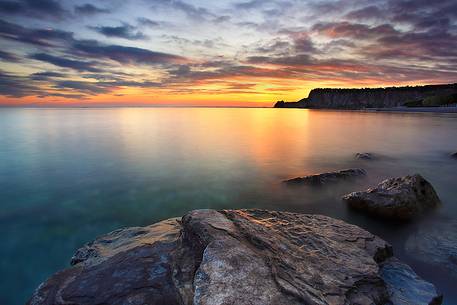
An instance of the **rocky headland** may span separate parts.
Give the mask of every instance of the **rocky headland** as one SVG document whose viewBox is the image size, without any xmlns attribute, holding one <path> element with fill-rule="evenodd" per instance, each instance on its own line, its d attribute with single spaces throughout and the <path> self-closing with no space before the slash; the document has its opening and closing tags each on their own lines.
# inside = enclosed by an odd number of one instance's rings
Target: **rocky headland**
<svg viewBox="0 0 457 305">
<path fill-rule="evenodd" d="M 90 304 L 119 304 L 142 305 L 146 304 L 245 305 L 291 305 L 295 304 L 322 305 L 371 305 L 375 304 L 428 305 L 438 305 L 443 301 L 433 285 L 418 277 L 411 268 L 394 257 L 392 247 L 380 238 L 356 226 L 325 216 L 256 210 L 198 210 L 190 212 L 181 218 L 170 219 L 147 227 L 121 229 L 100 237 L 78 250 L 72 260 L 72 267 L 57 273 L 38 287 L 28 303 L 29 305 Z"/>
<path fill-rule="evenodd" d="M 310 92 L 308 97 L 295 102 L 289 102 L 279 101 L 273 106 L 276 108 L 297 108 L 320 109 L 355 109 L 378 108 L 390 108 L 402 106 L 413 107 L 432 107 L 453 104 L 457 104 L 457 83 L 455 84 L 416 86 L 375 88 L 349 89 L 324 88 L 314 89 Z"/>
</svg>

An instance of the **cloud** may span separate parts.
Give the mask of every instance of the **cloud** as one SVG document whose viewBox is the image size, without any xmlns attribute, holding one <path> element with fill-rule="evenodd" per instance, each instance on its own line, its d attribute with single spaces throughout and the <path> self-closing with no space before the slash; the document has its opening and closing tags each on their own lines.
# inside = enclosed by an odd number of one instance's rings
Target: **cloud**
<svg viewBox="0 0 457 305">
<path fill-rule="evenodd" d="M 68 42 L 73 40 L 73 33 L 65 31 L 53 29 L 31 29 L 25 28 L 19 25 L 11 23 L 6 21 L 0 20 L 0 38 L 6 39 L 39 46 L 54 46 L 60 42 Z"/>
<path fill-rule="evenodd" d="M 82 92 L 86 94 L 94 95 L 106 93 L 110 92 L 110 89 L 105 87 L 106 86 L 101 86 L 96 82 L 73 81 L 70 80 L 67 80 L 63 81 L 59 81 L 53 86 L 57 89 L 74 89 L 80 92 Z"/>
<path fill-rule="evenodd" d="M 363 20 L 377 19 L 381 19 L 386 16 L 386 13 L 381 11 L 381 10 L 378 6 L 372 5 L 370 6 L 369 6 L 354 10 L 346 14 L 346 18 L 350 19 Z"/>
<path fill-rule="evenodd" d="M 198 39 L 192 40 L 174 35 L 162 35 L 162 39 L 163 37 L 167 43 L 170 43 L 175 44 L 186 49 L 190 46 L 189 45 L 200 47 L 204 47 L 210 49 L 220 48 L 224 47 L 228 47 L 228 45 L 224 42 L 222 38 L 218 37 L 218 38 L 199 40 Z"/>
<path fill-rule="evenodd" d="M 62 78 L 67 76 L 67 75 L 57 72 L 46 71 L 44 72 L 39 72 L 31 74 L 30 77 L 32 80 L 41 81 L 47 81 L 54 78 Z"/>
<path fill-rule="evenodd" d="M 10 14 L 17 14 L 22 12 L 23 10 L 24 9 L 22 4 L 18 2 L 14 1 L 0 1 L 0 11 L 1 13 Z"/>
<path fill-rule="evenodd" d="M 240 9 L 250 10 L 253 9 L 257 9 L 263 6 L 268 1 L 260 0 L 250 0 L 252 1 L 247 1 L 235 3 L 235 8 Z"/>
<path fill-rule="evenodd" d="M 6 0 L 4 1 L 0 1 L 0 13 L 6 14 L 21 15 L 27 16 L 36 17 L 55 19 L 60 19 L 68 13 L 62 6 L 59 1 L 51 0 L 20 0 L 14 1 Z"/>
<path fill-rule="evenodd" d="M 20 58 L 14 54 L 9 52 L 0 50 L 0 60 L 8 62 L 19 62 L 20 60 Z"/>
<path fill-rule="evenodd" d="M 41 61 L 49 63 L 60 67 L 73 69 L 77 71 L 84 72 L 101 72 L 101 70 L 95 67 L 94 68 L 95 62 L 91 62 L 76 60 L 55 56 L 48 54 L 42 53 L 38 53 L 30 56 L 30 58 Z"/>
<path fill-rule="evenodd" d="M 136 27 L 132 26 L 128 24 L 124 24 L 120 26 L 104 26 L 88 27 L 91 29 L 107 37 L 123 38 L 129 40 L 144 40 L 148 38 L 146 35 L 141 32 L 136 30 Z"/>
<path fill-rule="evenodd" d="M 456 45 L 457 35 L 452 34 L 445 32 L 423 32 L 419 33 L 404 33 L 396 35 L 389 35 L 378 39 L 377 47 L 373 45 L 363 50 L 369 55 L 378 59 L 382 58 L 397 59 L 405 59 L 432 60 L 436 62 L 447 59 L 451 61 L 457 61 L 457 49 L 449 46 Z"/>
<path fill-rule="evenodd" d="M 159 22 L 152 20 L 148 18 L 142 17 L 138 18 L 137 19 L 138 24 L 142 26 L 154 28 L 154 27 L 158 27 L 160 24 Z"/>
<path fill-rule="evenodd" d="M 318 23 L 313 26 L 312 30 L 322 35 L 332 38 L 350 37 L 355 38 L 361 39 L 372 38 L 381 36 L 386 35 L 394 35 L 398 33 L 391 24 L 385 24 L 373 26 L 368 25 L 360 23 L 352 23 L 344 21 L 342 22 Z"/>
<path fill-rule="evenodd" d="M 329 0 L 308 1 L 288 0 L 236 0 L 226 3 L 183 0 L 168 0 L 116 1 L 125 13 L 118 16 L 119 8 L 114 15 L 109 9 L 115 7 L 112 1 L 94 1 L 80 0 L 76 2 L 49 0 L 0 0 L 0 13 L 4 20 L 0 20 L 0 60 L 9 71 L 1 73 L 2 91 L 9 96 L 26 96 L 89 97 L 99 94 L 118 94 L 117 90 L 124 88 L 153 88 L 162 92 L 191 93 L 197 92 L 214 94 L 224 92 L 254 93 L 256 84 L 267 82 L 272 85 L 271 91 L 290 88 L 298 82 L 308 86 L 320 82 L 327 84 L 374 85 L 382 83 L 455 81 L 457 77 L 457 3 L 453 0 L 432 1 L 428 0 Z M 145 48 L 146 30 L 154 34 L 154 49 Z M 88 16 L 95 34 L 90 32 L 77 16 Z M 12 71 L 36 71 L 37 67 L 43 71 L 24 76 L 15 75 Z M 100 41 L 87 39 L 101 33 Z M 39 17 L 40 21 L 17 17 Z M 127 23 L 110 24 L 102 22 L 122 22 L 119 17 Z M 122 44 L 114 43 L 119 38 L 124 39 Z M 48 64 L 54 65 L 56 69 L 48 69 Z M 17 61 L 24 69 L 14 66 Z M 136 72 L 125 73 L 125 68 Z M 257 86 L 261 90 L 269 86 Z"/>
<path fill-rule="evenodd" d="M 87 3 L 87 4 L 82 5 L 78 5 L 74 7 L 75 13 L 82 15 L 90 16 L 98 14 L 106 13 L 110 13 L 110 10 L 104 8 L 100 8 L 92 4 Z"/>
<path fill-rule="evenodd" d="M 142 64 L 153 65 L 177 63 L 187 61 L 187 59 L 183 57 L 167 53 L 157 52 L 135 47 L 130 47 L 118 45 L 104 45 L 92 40 L 87 41 L 80 41 L 75 43 L 72 47 L 72 51 L 79 55 L 93 58 L 104 59 L 109 59 L 124 64 Z"/>
<path fill-rule="evenodd" d="M 6 73 L 0 70 L 0 95 L 18 98 L 37 94 L 41 92 L 38 87 L 32 84 L 27 78 L 18 76 L 12 74 Z"/>
<path fill-rule="evenodd" d="M 155 11 L 158 8 L 167 8 L 182 12 L 184 14 L 190 19 L 197 20 L 197 21 L 208 20 L 206 19 L 217 17 L 206 8 L 198 7 L 179 0 L 155 0 L 152 7 Z"/>
<path fill-rule="evenodd" d="M 295 55 L 290 55 L 273 57 L 269 56 L 252 56 L 247 58 L 247 62 L 254 64 L 272 64 L 286 66 L 299 66 L 306 65 L 310 64 L 313 60 L 311 56 L 307 54 L 299 54 Z"/>
</svg>

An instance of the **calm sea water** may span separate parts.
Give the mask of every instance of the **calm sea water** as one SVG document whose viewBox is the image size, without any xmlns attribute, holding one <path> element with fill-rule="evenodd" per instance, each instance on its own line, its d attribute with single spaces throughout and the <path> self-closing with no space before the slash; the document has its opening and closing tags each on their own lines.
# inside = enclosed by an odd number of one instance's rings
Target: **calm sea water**
<svg viewBox="0 0 457 305">
<path fill-rule="evenodd" d="M 433 282 L 445 296 L 446 304 L 456 304 L 455 277 L 445 268 L 440 269 L 414 259 L 414 254 L 405 250 L 406 240 L 419 229 L 432 229 L 436 224 L 457 221 L 457 161 L 450 159 L 448 154 L 457 150 L 457 116 L 451 115 L 314 111 L 289 109 L 144 108 L 119 108 L 115 109 L 0 109 L 0 230 L 2 238 L 0 245 L 0 304 L 23 304 L 37 285 L 59 269 L 68 267 L 70 258 L 77 248 L 99 235 L 120 227 L 145 225 L 170 217 L 183 215 L 186 211 L 204 208 L 262 208 L 329 215 L 362 226 L 392 243 L 397 256 L 411 264 L 420 275 Z M 341 195 L 351 191 L 361 190 L 388 177 L 417 173 L 421 173 L 434 185 L 443 202 L 442 208 L 414 222 L 403 225 L 378 221 L 348 210 L 340 200 Z M 368 178 L 321 189 L 287 187 L 280 182 L 289 177 L 361 166 L 368 171 Z M 358 161 L 352 156 L 357 152 L 374 152 L 384 157 L 377 161 Z"/>
</svg>

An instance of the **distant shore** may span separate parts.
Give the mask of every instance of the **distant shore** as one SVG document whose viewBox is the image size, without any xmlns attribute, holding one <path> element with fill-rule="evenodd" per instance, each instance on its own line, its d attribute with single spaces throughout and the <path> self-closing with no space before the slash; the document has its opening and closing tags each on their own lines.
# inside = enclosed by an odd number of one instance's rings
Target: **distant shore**
<svg viewBox="0 0 457 305">
<path fill-rule="evenodd" d="M 392 107 L 390 108 L 370 108 L 362 109 L 362 111 L 386 112 L 406 112 L 410 113 L 411 112 L 432 113 L 457 113 L 457 107 Z"/>
</svg>

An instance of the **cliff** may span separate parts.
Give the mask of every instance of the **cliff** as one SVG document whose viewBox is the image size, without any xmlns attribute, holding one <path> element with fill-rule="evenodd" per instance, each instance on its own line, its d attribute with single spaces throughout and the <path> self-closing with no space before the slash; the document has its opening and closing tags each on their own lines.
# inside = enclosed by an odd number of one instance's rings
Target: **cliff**
<svg viewBox="0 0 457 305">
<path fill-rule="evenodd" d="M 62 305 L 66 304 L 93 305 L 97 304 L 164 305 L 230 305 L 297 305 L 301 304 L 320 305 L 326 304 L 369 305 L 399 304 L 406 305 L 439 305 L 442 301 L 434 286 L 420 278 L 411 268 L 394 257 L 390 245 L 378 237 L 356 226 L 325 216 L 256 210 L 199 210 L 188 213 L 180 219 L 171 219 L 146 227 L 127 228 L 115 231 L 99 238 L 78 250 L 72 260 L 72 267 L 55 274 L 38 288 L 28 303 L 30 305 Z"/>
<path fill-rule="evenodd" d="M 440 105 L 457 103 L 457 83 L 454 84 L 398 87 L 376 88 L 348 89 L 339 89 L 325 88 L 313 89 L 310 93 L 308 97 L 296 102 L 287 103 L 282 101 L 277 102 L 274 107 L 277 108 L 298 108 L 321 109 L 353 109 L 376 108 L 384 108 L 404 106 L 440 106 Z M 429 105 L 431 99 L 437 104 Z"/>
</svg>

